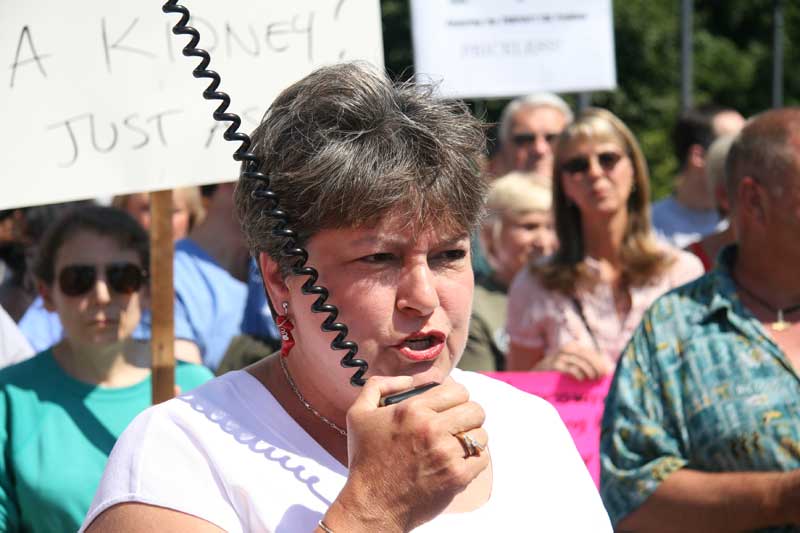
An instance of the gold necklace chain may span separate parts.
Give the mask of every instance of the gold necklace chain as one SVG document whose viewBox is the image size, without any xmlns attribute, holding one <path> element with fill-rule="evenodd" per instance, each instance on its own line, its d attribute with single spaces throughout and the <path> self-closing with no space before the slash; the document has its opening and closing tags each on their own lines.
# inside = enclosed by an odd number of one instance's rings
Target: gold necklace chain
<svg viewBox="0 0 800 533">
<path fill-rule="evenodd" d="M 287 381 L 294 394 L 304 407 L 316 417 L 342 436 L 346 437 L 347 433 L 345 429 L 342 428 L 315 409 L 303 396 L 299 390 L 290 374 L 283 356 L 279 355 L 280 364 Z"/>
</svg>

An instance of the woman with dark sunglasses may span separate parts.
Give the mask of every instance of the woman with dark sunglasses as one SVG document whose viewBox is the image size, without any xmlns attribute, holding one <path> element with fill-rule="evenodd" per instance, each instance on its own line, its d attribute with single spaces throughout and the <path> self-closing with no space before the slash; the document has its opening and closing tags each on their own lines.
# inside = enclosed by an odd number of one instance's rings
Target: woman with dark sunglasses
<svg viewBox="0 0 800 533">
<path fill-rule="evenodd" d="M 88 509 L 112 447 L 126 425 L 150 404 L 150 344 L 131 339 L 147 300 L 147 271 L 149 248 L 147 234 L 129 214 L 114 208 L 89 206 L 67 213 L 45 232 L 34 267 L 38 288 L 48 309 L 57 312 L 64 329 L 64 340 L 28 360 L 0 371 L 0 531 L 76 531 Z M 212 378 L 210 372 L 202 366 L 178 363 L 175 382 L 184 392 Z"/>
<path fill-rule="evenodd" d="M 580 379 L 596 379 L 610 373 L 647 307 L 661 294 L 703 274 L 702 264 L 693 256 L 658 242 L 650 228 L 649 178 L 645 159 L 633 134 L 614 114 L 602 109 L 587 109 L 559 138 L 554 160 L 554 199 L 555 225 L 561 248 L 546 261 L 538 262 L 518 274 L 510 288 L 507 329 L 510 339 L 508 370 L 556 370 Z"/>
</svg>

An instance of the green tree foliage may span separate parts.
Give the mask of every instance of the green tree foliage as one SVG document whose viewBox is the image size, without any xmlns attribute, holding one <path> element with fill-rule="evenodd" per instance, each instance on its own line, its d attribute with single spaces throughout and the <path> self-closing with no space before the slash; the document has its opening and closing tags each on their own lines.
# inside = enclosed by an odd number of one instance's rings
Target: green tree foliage
<svg viewBox="0 0 800 533">
<path fill-rule="evenodd" d="M 614 17 L 618 88 L 614 91 L 593 93 L 592 104 L 608 108 L 620 116 L 637 135 L 650 164 L 654 194 L 657 198 L 669 193 L 677 166 L 670 139 L 670 133 L 680 109 L 680 0 L 615 0 Z M 772 102 L 772 74 L 773 0 L 694 0 L 694 104 L 715 103 L 734 107 L 747 116 L 770 107 Z M 397 79 L 409 79 L 413 74 L 413 59 L 408 0 L 381 0 L 383 16 L 385 56 L 387 68 Z M 798 49 L 792 44 L 800 42 L 800 2 L 784 0 L 784 101 L 786 105 L 797 104 L 800 93 L 800 72 L 790 67 L 797 64 Z M 507 100 L 477 100 L 470 103 L 478 115 L 495 122 Z"/>
</svg>

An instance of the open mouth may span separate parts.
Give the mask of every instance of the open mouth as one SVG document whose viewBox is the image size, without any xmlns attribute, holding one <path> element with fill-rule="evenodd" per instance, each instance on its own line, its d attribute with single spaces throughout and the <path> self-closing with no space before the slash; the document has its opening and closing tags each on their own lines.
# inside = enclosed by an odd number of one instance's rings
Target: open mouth
<svg viewBox="0 0 800 533">
<path fill-rule="evenodd" d="M 442 352 L 444 345 L 445 337 L 443 333 L 436 331 L 423 333 L 421 332 L 409 336 L 398 345 L 400 352 L 406 357 L 414 361 L 428 361 L 436 358 Z"/>
<path fill-rule="evenodd" d="M 404 342 L 404 346 L 408 346 L 411 350 L 425 350 L 431 347 L 434 343 L 434 339 L 431 337 L 426 337 L 421 339 L 411 339 Z"/>
</svg>

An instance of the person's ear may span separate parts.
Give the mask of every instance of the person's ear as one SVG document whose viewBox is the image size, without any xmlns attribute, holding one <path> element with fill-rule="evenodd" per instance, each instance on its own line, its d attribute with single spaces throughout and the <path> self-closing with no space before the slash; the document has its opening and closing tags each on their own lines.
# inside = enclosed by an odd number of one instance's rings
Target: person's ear
<svg viewBox="0 0 800 533">
<path fill-rule="evenodd" d="M 288 301 L 289 297 L 289 289 L 281 272 L 278 263 L 265 252 L 260 252 L 257 258 L 264 286 L 270 301 L 275 305 L 276 311 L 280 311 L 278 305 L 281 302 Z"/>
<path fill-rule="evenodd" d="M 42 298 L 44 303 L 45 308 L 47 311 L 54 312 L 56 311 L 54 302 L 53 297 L 53 288 L 50 286 L 39 280 L 36 280 L 36 287 L 37 291 Z"/>
<path fill-rule="evenodd" d="M 767 218 L 768 200 L 767 196 L 768 192 L 758 181 L 751 177 L 745 176 L 740 182 L 737 191 L 737 208 L 747 220 L 754 221 L 761 225 L 765 225 Z"/>
<path fill-rule="evenodd" d="M 705 168 L 705 163 L 706 151 L 700 144 L 694 144 L 689 147 L 687 160 L 689 167 L 700 168 Z"/>
<path fill-rule="evenodd" d="M 714 193 L 716 205 L 718 210 L 727 216 L 730 211 L 730 205 L 729 201 L 727 188 L 724 183 L 720 183 L 715 186 Z"/>
</svg>

